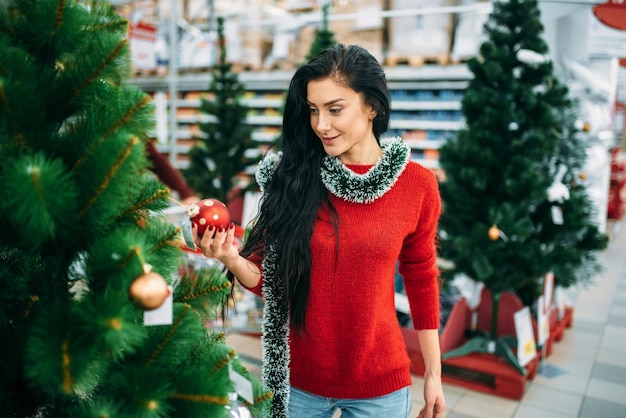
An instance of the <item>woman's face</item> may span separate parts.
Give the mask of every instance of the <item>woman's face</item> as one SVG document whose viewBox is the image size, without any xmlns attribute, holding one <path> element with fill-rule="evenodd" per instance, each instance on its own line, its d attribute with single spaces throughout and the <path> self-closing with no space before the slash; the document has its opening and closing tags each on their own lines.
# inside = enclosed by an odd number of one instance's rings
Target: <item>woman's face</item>
<svg viewBox="0 0 626 418">
<path fill-rule="evenodd" d="M 379 156 L 379 146 L 373 133 L 372 122 L 377 113 L 372 108 L 363 102 L 362 96 L 350 88 L 339 84 L 329 77 L 319 80 L 309 81 L 307 85 L 307 102 L 309 107 L 311 127 L 320 139 L 327 154 L 333 156 L 338 156 L 344 163 L 359 164 L 373 164 Z"/>
</svg>

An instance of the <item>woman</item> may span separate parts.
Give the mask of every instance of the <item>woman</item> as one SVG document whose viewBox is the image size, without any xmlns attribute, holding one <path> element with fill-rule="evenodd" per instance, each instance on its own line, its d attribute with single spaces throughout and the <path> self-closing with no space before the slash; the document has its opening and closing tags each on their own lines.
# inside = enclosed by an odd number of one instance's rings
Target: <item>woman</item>
<svg viewBox="0 0 626 418">
<path fill-rule="evenodd" d="M 217 258 L 242 285 L 265 298 L 262 341 L 264 382 L 274 393 L 271 417 L 331 417 L 336 409 L 341 409 L 343 417 L 408 417 L 411 408 L 409 360 L 394 309 L 394 272 L 398 259 L 426 367 L 424 392 L 425 402 L 419 417 L 443 417 L 445 403 L 441 380 L 441 364 L 438 334 L 439 322 L 439 294 L 435 239 L 441 204 L 436 180 L 432 172 L 409 160 L 410 150 L 399 138 L 381 139 L 389 124 L 390 102 L 385 75 L 379 63 L 362 47 L 338 45 L 325 50 L 295 72 L 287 93 L 281 136 L 282 152 L 267 155 L 259 165 L 257 179 L 263 193 L 259 214 L 241 253 L 233 246 L 234 228 L 211 228 L 200 239 L 194 229 L 194 240 L 206 256 Z"/>
</svg>

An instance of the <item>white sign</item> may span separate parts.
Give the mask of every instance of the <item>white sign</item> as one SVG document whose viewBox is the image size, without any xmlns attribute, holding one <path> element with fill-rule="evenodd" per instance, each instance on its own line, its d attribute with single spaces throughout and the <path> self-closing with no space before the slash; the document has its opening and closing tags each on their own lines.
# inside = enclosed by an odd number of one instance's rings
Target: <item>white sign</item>
<svg viewBox="0 0 626 418">
<path fill-rule="evenodd" d="M 155 48 L 156 40 L 156 27 L 142 22 L 137 23 L 129 23 L 129 44 L 132 66 L 137 69 L 144 70 L 155 70 L 157 67 L 157 61 Z"/>
<path fill-rule="evenodd" d="M 549 311 L 553 301 L 553 293 L 555 276 L 553 272 L 548 272 L 544 277 L 543 295 L 543 299 L 544 303 L 538 305 L 543 307 L 543 311 L 545 312 Z"/>
<path fill-rule="evenodd" d="M 599 20 L 593 13 L 590 7 L 589 12 L 588 45 L 589 55 L 595 56 L 626 57 L 626 31 L 617 30 L 606 25 Z"/>
<path fill-rule="evenodd" d="M 168 286 L 169 291 L 169 295 L 161 306 L 157 308 L 152 310 L 144 311 L 144 325 L 148 326 L 163 325 L 168 325 L 172 324 L 173 318 L 173 290 L 172 286 Z"/>
<path fill-rule="evenodd" d="M 536 357 L 536 348 L 530 310 L 528 306 L 526 306 L 514 314 L 514 320 L 518 344 L 517 349 L 517 353 L 518 361 L 521 366 L 525 366 L 530 361 Z"/>
<path fill-rule="evenodd" d="M 542 346 L 545 344 L 548 339 L 549 335 L 549 310 L 544 310 L 544 304 L 545 296 L 541 295 L 538 299 L 537 306 L 537 318 L 538 344 Z"/>
</svg>

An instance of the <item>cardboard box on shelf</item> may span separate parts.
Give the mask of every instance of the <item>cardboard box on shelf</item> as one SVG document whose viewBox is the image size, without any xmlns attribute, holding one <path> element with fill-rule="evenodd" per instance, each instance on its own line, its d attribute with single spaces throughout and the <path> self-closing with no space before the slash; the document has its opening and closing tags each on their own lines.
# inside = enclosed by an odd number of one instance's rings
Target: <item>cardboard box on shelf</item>
<svg viewBox="0 0 626 418">
<path fill-rule="evenodd" d="M 291 13 L 281 8 L 282 12 L 274 14 L 274 23 L 270 28 L 272 39 L 272 46 L 264 61 L 264 67 L 269 70 L 277 68 L 285 70 L 291 70 L 302 64 L 305 60 L 315 35 L 317 24 L 315 22 L 314 12 L 310 11 L 302 13 Z"/>
<path fill-rule="evenodd" d="M 290 12 L 304 12 L 313 10 L 318 8 L 318 0 L 278 0 L 276 3 L 277 6 L 286 10 Z"/>
<path fill-rule="evenodd" d="M 388 18 L 388 35 L 389 43 L 386 57 L 388 65 L 406 64 L 415 66 L 434 61 L 438 64 L 446 64 L 449 58 L 451 43 L 451 37 L 453 25 L 452 14 L 443 8 L 452 5 L 455 0 L 392 0 L 392 10 L 407 10 L 407 15 Z M 414 14 L 409 11 L 423 8 L 423 13 Z"/>
<path fill-rule="evenodd" d="M 329 25 L 329 29 L 334 32 L 336 41 L 347 45 L 352 44 L 360 45 L 368 50 L 379 62 L 383 63 L 384 59 L 384 36 L 385 26 L 384 19 L 380 16 L 380 12 L 385 10 L 385 0 L 354 0 L 349 2 L 334 4 L 330 10 L 331 17 Z M 350 18 L 342 19 L 338 19 L 343 15 Z M 332 19 L 333 15 L 337 19 Z"/>
<path fill-rule="evenodd" d="M 137 22 L 141 21 L 146 23 L 157 24 L 159 20 L 159 5 L 157 0 L 135 0 L 114 6 L 115 11 L 130 22 Z"/>
<path fill-rule="evenodd" d="M 454 19 L 453 38 L 451 49 L 451 61 L 455 63 L 465 61 L 477 55 L 481 44 L 486 38 L 483 27 L 489 15 L 490 7 L 488 0 L 452 0 L 458 5 L 473 5 L 478 6 L 472 11 L 467 11 L 462 13 L 458 13 Z"/>
<path fill-rule="evenodd" d="M 316 35 L 318 29 L 315 26 L 309 25 L 302 28 L 296 38 L 291 41 L 289 48 L 289 53 L 290 61 L 301 64 L 307 62 L 307 57 Z"/>
<path fill-rule="evenodd" d="M 345 33 L 340 36 L 337 36 L 337 41 L 347 45 L 350 44 L 358 45 L 366 49 L 378 60 L 381 65 L 384 64 L 384 56 L 383 43 L 384 29 L 371 29 L 367 30 L 356 31 L 352 33 Z"/>
<path fill-rule="evenodd" d="M 235 71 L 248 70 L 258 70 L 262 69 L 264 61 L 272 49 L 273 41 L 271 26 L 265 23 L 267 17 L 263 5 L 256 4 L 249 7 L 244 12 L 230 17 L 226 20 L 226 24 L 231 24 L 232 28 L 226 36 L 229 61 L 233 63 Z"/>
<path fill-rule="evenodd" d="M 241 50 L 242 54 L 240 60 L 236 62 L 241 70 L 251 70 L 256 71 L 262 69 L 265 60 L 271 50 L 273 43 L 273 41 L 271 37 L 260 30 L 247 30 L 242 40 L 242 45 Z"/>
<path fill-rule="evenodd" d="M 179 48 L 178 66 L 181 70 L 198 69 L 207 69 L 215 64 L 217 55 L 216 46 L 216 38 L 214 33 L 200 32 L 202 31 L 192 32 L 190 31 L 185 33 L 180 41 Z"/>
</svg>

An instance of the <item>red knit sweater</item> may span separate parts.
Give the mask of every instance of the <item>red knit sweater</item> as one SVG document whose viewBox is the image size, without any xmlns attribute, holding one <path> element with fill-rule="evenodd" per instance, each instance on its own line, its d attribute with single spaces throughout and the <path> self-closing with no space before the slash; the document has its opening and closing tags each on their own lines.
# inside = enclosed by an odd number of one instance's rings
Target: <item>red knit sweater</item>
<svg viewBox="0 0 626 418">
<path fill-rule="evenodd" d="M 394 301 L 394 274 L 396 261 L 400 260 L 400 272 L 403 276 L 415 329 L 437 329 L 439 325 L 439 293 L 435 238 L 441 205 L 436 178 L 432 172 L 414 162 L 410 162 L 390 191 L 373 202 L 364 204 L 352 203 L 331 195 L 332 202 L 338 213 L 340 221 L 339 253 L 337 258 L 334 234 L 327 211 L 321 211 L 315 225 L 311 243 L 312 258 L 311 287 L 306 316 L 306 334 L 302 335 L 295 330 L 290 333 L 290 378 L 293 386 L 321 396 L 333 398 L 363 398 L 381 396 L 411 384 L 409 366 L 410 362 L 396 315 Z M 365 173 L 371 166 L 351 166 L 355 173 Z M 253 291 L 260 295 L 261 287 L 260 283 Z"/>
</svg>

